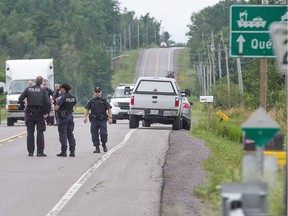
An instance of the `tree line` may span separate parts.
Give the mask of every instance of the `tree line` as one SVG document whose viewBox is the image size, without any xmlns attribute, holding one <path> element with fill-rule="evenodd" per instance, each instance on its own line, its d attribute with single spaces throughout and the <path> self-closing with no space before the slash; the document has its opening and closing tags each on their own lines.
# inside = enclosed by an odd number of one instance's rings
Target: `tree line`
<svg viewBox="0 0 288 216">
<path fill-rule="evenodd" d="M 217 97 L 216 106 L 226 108 L 244 106 L 252 109 L 259 106 L 260 94 L 260 62 L 259 58 L 241 58 L 238 64 L 237 59 L 229 57 L 229 34 L 230 6 L 240 4 L 261 4 L 261 0 L 223 0 L 213 6 L 207 7 L 197 13 L 193 13 L 191 17 L 191 22 L 188 26 L 190 31 L 187 34 L 189 38 L 188 45 L 190 49 L 190 57 L 198 76 L 198 95 L 212 94 Z M 267 110 L 273 107 L 284 108 L 285 106 L 285 81 L 284 77 L 279 71 L 275 59 L 269 59 L 267 66 Z M 270 0 L 268 4 L 281 4 L 282 0 Z M 241 68 L 242 74 L 237 73 L 240 65 Z M 202 81 L 204 76 L 207 78 L 206 82 Z M 243 89 L 241 91 L 241 84 Z"/>
<path fill-rule="evenodd" d="M 5 82 L 5 61 L 9 59 L 50 58 L 54 58 L 54 65 L 55 81 L 61 83 L 66 82 L 71 83 L 80 103 L 84 105 L 93 94 L 94 86 L 101 85 L 102 89 L 107 93 L 112 92 L 111 77 L 113 74 L 113 67 L 111 67 L 111 61 L 118 56 L 125 50 L 151 46 L 153 44 L 159 44 L 162 39 L 162 35 L 160 34 L 161 22 L 158 21 L 148 13 L 140 17 L 136 17 L 134 12 L 127 9 L 120 11 L 120 3 L 116 0 L 42 0 L 16 0 L 12 1 L 6 0 L 0 0 L 0 81 Z"/>
</svg>

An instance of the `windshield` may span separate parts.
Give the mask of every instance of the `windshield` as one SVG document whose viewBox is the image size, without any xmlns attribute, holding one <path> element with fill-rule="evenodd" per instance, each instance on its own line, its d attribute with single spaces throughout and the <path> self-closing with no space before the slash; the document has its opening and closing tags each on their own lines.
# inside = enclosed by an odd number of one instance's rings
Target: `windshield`
<svg viewBox="0 0 288 216">
<path fill-rule="evenodd" d="M 25 89 L 26 88 L 28 87 L 29 83 L 30 83 L 33 85 L 35 85 L 35 82 L 31 80 L 12 80 L 10 84 L 9 91 L 8 93 L 11 94 L 21 94 Z M 46 81 L 48 82 L 47 79 Z M 31 82 L 31 81 L 33 82 L 31 83 Z"/>
<path fill-rule="evenodd" d="M 129 95 L 128 91 L 127 93 L 126 91 L 127 94 L 124 94 L 124 90 L 126 89 L 123 88 L 117 88 L 114 93 L 113 98 L 130 98 L 132 92 L 132 88 Z"/>
</svg>

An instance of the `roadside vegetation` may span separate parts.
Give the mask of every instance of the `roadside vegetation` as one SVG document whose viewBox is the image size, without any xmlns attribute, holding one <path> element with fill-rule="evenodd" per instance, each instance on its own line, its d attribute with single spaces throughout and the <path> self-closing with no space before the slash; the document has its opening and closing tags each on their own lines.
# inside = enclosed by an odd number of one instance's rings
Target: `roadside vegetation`
<svg viewBox="0 0 288 216">
<path fill-rule="evenodd" d="M 250 116 L 254 109 L 242 107 L 224 108 L 214 103 L 211 112 L 210 124 L 208 124 L 208 113 L 207 104 L 199 102 L 199 98 L 197 86 L 196 72 L 194 71 L 189 58 L 187 57 L 189 50 L 187 48 L 180 51 L 178 57 L 178 61 L 184 68 L 188 68 L 184 71 L 180 70 L 178 75 L 183 75 L 188 78 L 184 81 L 179 83 L 182 89 L 192 86 L 192 96 L 189 100 L 193 102 L 192 111 L 192 116 L 193 122 L 191 131 L 191 135 L 205 141 L 211 152 L 211 156 L 205 161 L 204 166 L 207 173 L 208 181 L 192 192 L 197 195 L 204 202 L 206 207 L 204 213 L 208 215 L 221 215 L 221 184 L 225 182 L 242 182 L 242 160 L 245 153 L 242 144 L 242 135 L 241 124 Z M 277 183 L 278 187 L 276 188 L 272 188 L 269 192 L 269 214 L 272 216 L 278 216 L 282 214 L 283 210 L 284 173 L 283 169 L 280 169 Z M 272 108 L 268 111 L 272 118 L 276 119 L 280 126 L 282 131 L 284 132 L 286 125 L 286 116 L 283 111 Z M 215 114 L 219 108 L 230 118 L 228 122 L 223 121 Z M 215 100 L 219 100 L 217 96 Z"/>
</svg>

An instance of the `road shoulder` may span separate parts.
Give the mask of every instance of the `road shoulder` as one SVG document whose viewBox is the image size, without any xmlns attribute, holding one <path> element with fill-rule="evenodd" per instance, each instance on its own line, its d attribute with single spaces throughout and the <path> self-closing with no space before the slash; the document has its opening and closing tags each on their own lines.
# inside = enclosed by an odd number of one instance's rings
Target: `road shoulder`
<svg viewBox="0 0 288 216">
<path fill-rule="evenodd" d="M 163 169 L 163 177 L 164 181 L 162 190 L 161 215 L 166 216 L 182 215 L 197 216 L 202 216 L 203 205 L 200 200 L 194 195 L 193 190 L 199 185 L 204 183 L 207 179 L 203 165 L 204 161 L 209 157 L 210 152 L 204 141 L 190 136 L 187 131 L 182 130 L 180 131 L 171 131 L 169 139 L 169 148 L 167 152 L 165 163 Z"/>
</svg>

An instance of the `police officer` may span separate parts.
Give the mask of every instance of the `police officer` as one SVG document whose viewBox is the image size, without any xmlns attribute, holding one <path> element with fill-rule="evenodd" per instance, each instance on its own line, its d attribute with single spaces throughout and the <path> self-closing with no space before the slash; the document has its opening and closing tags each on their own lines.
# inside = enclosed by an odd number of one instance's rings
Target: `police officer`
<svg viewBox="0 0 288 216">
<path fill-rule="evenodd" d="M 47 92 L 40 86 L 43 82 L 43 76 L 38 76 L 35 81 L 36 85 L 32 85 L 31 87 L 27 87 L 19 97 L 20 104 L 24 103 L 25 98 L 27 98 L 27 106 L 25 110 L 26 114 L 27 138 L 27 144 L 28 156 L 33 156 L 35 148 L 35 140 L 34 136 L 35 126 L 37 127 L 37 136 L 36 140 L 37 146 L 37 156 L 42 157 L 48 156 L 44 152 L 44 132 L 46 129 L 45 121 L 44 119 L 48 114 L 50 110 L 51 105 L 48 96 Z"/>
<path fill-rule="evenodd" d="M 84 123 L 87 123 L 87 118 L 89 113 L 89 115 L 89 119 L 91 123 L 90 132 L 91 132 L 93 145 L 97 148 L 92 152 L 94 153 L 100 153 L 100 149 L 99 132 L 100 130 L 100 136 L 103 149 L 104 152 L 107 152 L 108 150 L 106 145 L 108 136 L 107 129 L 107 119 L 109 124 L 112 124 L 112 115 L 111 106 L 107 100 L 106 98 L 102 98 L 102 91 L 100 87 L 96 87 L 95 90 L 95 98 L 91 99 L 87 104 L 85 107 L 84 114 Z M 89 112 L 90 110 L 91 110 L 90 115 Z"/>
<path fill-rule="evenodd" d="M 57 101 L 60 97 L 61 93 L 60 89 L 60 85 L 57 83 L 55 83 L 54 88 L 54 92 L 52 98 L 54 106 L 56 106 L 56 103 Z M 55 115 L 56 123 L 53 125 L 58 126 L 59 124 L 59 122 L 58 113 L 55 111 Z M 53 109 L 55 110 L 55 108 Z"/>
<path fill-rule="evenodd" d="M 76 144 L 75 139 L 73 133 L 74 128 L 73 113 L 73 109 L 77 101 L 75 96 L 69 93 L 71 87 L 69 84 L 65 83 L 61 85 L 61 96 L 60 98 L 56 103 L 55 109 L 58 114 L 59 120 L 58 130 L 59 134 L 59 138 L 61 145 L 61 152 L 56 156 L 63 157 L 67 157 L 67 140 L 68 138 L 69 145 L 70 157 L 75 157 L 75 148 Z"/>
<path fill-rule="evenodd" d="M 42 84 L 43 89 L 46 90 L 46 91 L 48 95 L 48 97 L 50 100 L 51 101 L 53 96 L 53 92 L 52 89 L 49 88 L 48 85 L 47 81 L 45 79 Z M 48 115 L 45 120 L 46 120 L 47 125 L 52 125 L 50 118 L 50 113 L 49 111 Z"/>
</svg>

